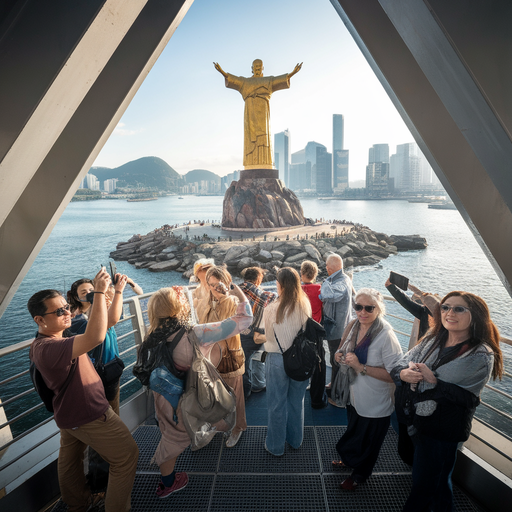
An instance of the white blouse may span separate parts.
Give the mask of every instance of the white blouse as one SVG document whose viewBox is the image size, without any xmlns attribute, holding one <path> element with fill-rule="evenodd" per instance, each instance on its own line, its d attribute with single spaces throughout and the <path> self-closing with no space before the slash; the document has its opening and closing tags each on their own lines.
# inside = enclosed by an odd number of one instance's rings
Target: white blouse
<svg viewBox="0 0 512 512">
<path fill-rule="evenodd" d="M 266 336 L 265 349 L 268 352 L 273 352 L 282 353 L 275 339 L 274 330 L 283 351 L 286 351 L 292 344 L 298 332 L 305 324 L 308 318 L 312 316 L 311 307 L 308 300 L 306 307 L 306 311 L 302 310 L 298 304 L 292 313 L 286 312 L 284 320 L 279 324 L 276 323 L 276 315 L 279 304 L 279 299 L 266 307 L 263 314 L 263 321 L 265 328 L 265 338 Z"/>
</svg>

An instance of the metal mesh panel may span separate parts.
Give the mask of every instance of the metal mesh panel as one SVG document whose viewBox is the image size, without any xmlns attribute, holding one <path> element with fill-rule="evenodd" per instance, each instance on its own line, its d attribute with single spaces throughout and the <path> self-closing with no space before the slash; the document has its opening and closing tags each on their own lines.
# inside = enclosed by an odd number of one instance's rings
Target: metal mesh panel
<svg viewBox="0 0 512 512">
<path fill-rule="evenodd" d="M 210 475 L 189 475 L 189 483 L 185 488 L 163 499 L 158 498 L 155 492 L 160 479 L 159 475 L 137 475 L 135 479 L 134 488 L 132 494 L 132 505 L 131 512 L 153 512 L 173 510 L 183 512 L 208 512 L 210 497 L 214 476 Z"/>
<path fill-rule="evenodd" d="M 301 511 L 308 512 L 322 512 L 326 510 L 322 484 L 320 475 L 218 475 L 215 483 L 210 512 L 259 512 L 263 511 L 282 512 L 286 511 L 295 512 Z"/>
<path fill-rule="evenodd" d="M 320 469 L 313 427 L 304 427 L 304 440 L 301 448 L 296 450 L 286 445 L 285 452 L 282 457 L 276 457 L 267 452 L 264 447 L 267 427 L 249 427 L 235 447 L 229 449 L 224 447 L 222 453 L 218 472 L 245 473 L 319 473 Z"/>
<path fill-rule="evenodd" d="M 350 470 L 333 470 L 331 463 L 334 460 L 339 460 L 339 456 L 336 450 L 336 444 L 346 430 L 346 427 L 316 427 L 316 430 L 322 462 L 322 471 L 327 473 L 336 472 L 342 474 L 345 472 L 350 472 Z M 394 430 L 390 427 L 380 451 L 378 459 L 374 469 L 374 473 L 378 472 L 385 473 L 411 473 L 411 468 L 401 461 L 397 453 L 397 447 L 398 437 Z"/>
</svg>

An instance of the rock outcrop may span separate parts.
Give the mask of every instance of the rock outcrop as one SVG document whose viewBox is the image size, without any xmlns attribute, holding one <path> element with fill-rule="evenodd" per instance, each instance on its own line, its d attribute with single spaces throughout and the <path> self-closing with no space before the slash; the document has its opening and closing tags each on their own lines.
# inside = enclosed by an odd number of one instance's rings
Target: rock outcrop
<svg viewBox="0 0 512 512">
<path fill-rule="evenodd" d="M 294 192 L 284 186 L 282 181 L 273 177 L 275 172 L 271 170 L 253 170 L 251 171 L 242 171 L 242 175 L 239 181 L 233 182 L 225 194 L 223 205 L 222 227 L 228 229 L 241 229 L 255 231 L 290 227 L 304 225 L 305 220 L 301 204 Z"/>
<path fill-rule="evenodd" d="M 407 236 L 390 236 L 367 229 L 362 229 L 342 236 L 326 238 L 313 238 L 297 240 L 280 240 L 275 237 L 275 241 L 242 241 L 206 243 L 195 242 L 170 236 L 162 232 L 152 232 L 145 236 L 136 235 L 126 242 L 119 242 L 116 250 L 110 253 L 111 259 L 127 261 L 137 268 L 146 268 L 151 272 L 177 271 L 183 273 L 183 277 L 188 279 L 192 274 L 193 265 L 196 260 L 204 257 L 213 258 L 216 264 L 225 264 L 232 275 L 239 276 L 243 269 L 254 266 L 269 270 L 268 279 L 272 279 L 277 268 L 287 266 L 299 269 L 303 260 L 311 260 L 318 264 L 320 276 L 325 275 L 325 261 L 330 253 L 339 254 L 343 259 L 345 268 L 366 265 L 374 265 L 383 259 L 400 251 L 421 250 L 427 247 L 426 239 L 417 235 Z"/>
</svg>

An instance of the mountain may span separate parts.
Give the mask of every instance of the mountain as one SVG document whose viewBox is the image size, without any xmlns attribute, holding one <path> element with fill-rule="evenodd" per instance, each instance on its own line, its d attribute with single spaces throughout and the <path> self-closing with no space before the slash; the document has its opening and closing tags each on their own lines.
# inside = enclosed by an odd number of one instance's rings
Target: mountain
<svg viewBox="0 0 512 512">
<path fill-rule="evenodd" d="M 160 190 L 172 190 L 177 186 L 181 176 L 170 166 L 163 160 L 157 157 L 145 157 L 131 161 L 116 168 L 96 167 L 91 168 L 89 173 L 95 175 L 101 183 L 108 179 L 117 178 L 119 181 L 117 186 L 123 188 L 123 187 L 136 188 L 141 187 L 145 188 L 150 187 L 158 188 Z"/>
<path fill-rule="evenodd" d="M 184 175 L 184 180 L 185 178 L 186 183 L 193 183 L 198 182 L 203 180 L 206 181 L 214 181 L 219 184 L 221 179 L 218 175 L 210 171 L 201 169 L 197 169 L 190 171 Z"/>
</svg>

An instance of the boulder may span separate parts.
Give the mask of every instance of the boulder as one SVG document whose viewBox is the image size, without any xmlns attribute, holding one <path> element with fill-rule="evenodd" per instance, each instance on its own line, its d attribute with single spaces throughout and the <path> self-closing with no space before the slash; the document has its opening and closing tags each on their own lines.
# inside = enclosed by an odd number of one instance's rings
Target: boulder
<svg viewBox="0 0 512 512">
<path fill-rule="evenodd" d="M 197 261 L 197 260 L 206 258 L 205 254 L 199 253 L 194 253 L 196 254 L 192 254 L 192 261 Z"/>
<path fill-rule="evenodd" d="M 276 250 L 272 250 L 274 251 L 271 251 L 272 258 L 275 260 L 281 261 L 284 260 L 285 255 L 283 252 Z"/>
<path fill-rule="evenodd" d="M 322 257 L 319 251 L 311 244 L 307 244 L 303 246 L 306 252 L 313 261 L 318 264 L 322 261 Z"/>
<path fill-rule="evenodd" d="M 286 258 L 285 262 L 284 262 L 286 265 L 297 262 L 300 262 L 308 258 L 308 253 L 306 252 L 302 252 L 297 254 L 296 254 Z"/>
<path fill-rule="evenodd" d="M 347 245 L 343 245 L 343 246 L 336 250 L 336 253 L 340 255 L 343 258 L 350 256 L 352 253 L 353 255 L 353 251 L 351 247 Z"/>
<path fill-rule="evenodd" d="M 147 268 L 152 272 L 162 272 L 166 271 L 175 270 L 179 268 L 181 264 L 180 260 L 174 259 L 175 260 L 166 261 L 155 263 Z"/>
<path fill-rule="evenodd" d="M 271 252 L 263 250 L 260 250 L 258 254 L 255 256 L 255 260 L 260 261 L 258 262 L 266 263 L 272 260 L 273 256 Z"/>
<path fill-rule="evenodd" d="M 171 245 L 162 250 L 163 253 L 174 253 L 178 251 L 179 249 L 177 245 Z"/>
<path fill-rule="evenodd" d="M 248 256 L 248 250 L 247 246 L 243 245 L 232 245 L 226 253 L 224 257 L 224 261 L 227 265 L 234 260 L 238 260 L 243 257 Z"/>
<path fill-rule="evenodd" d="M 257 266 L 255 267 L 260 267 L 260 265 L 256 261 L 249 257 L 242 257 L 238 262 L 236 266 L 236 267 L 239 272 L 246 268 Z"/>
</svg>

